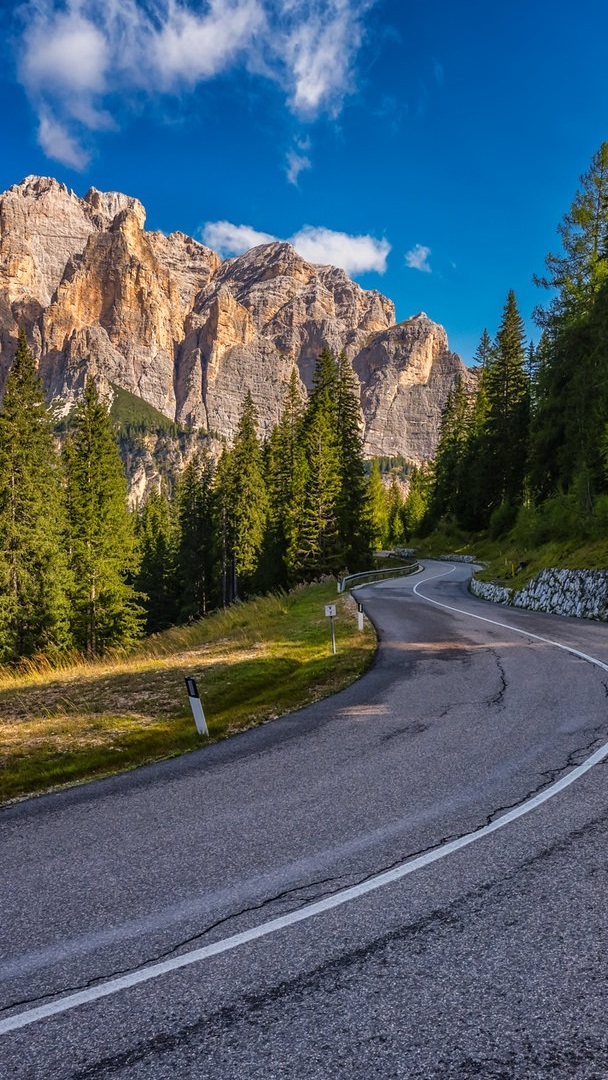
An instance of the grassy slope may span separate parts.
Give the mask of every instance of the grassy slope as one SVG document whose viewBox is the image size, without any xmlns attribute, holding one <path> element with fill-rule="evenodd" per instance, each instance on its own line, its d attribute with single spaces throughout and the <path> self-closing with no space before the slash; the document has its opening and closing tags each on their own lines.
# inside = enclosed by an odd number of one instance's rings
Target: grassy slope
<svg viewBox="0 0 608 1080">
<path fill-rule="evenodd" d="M 334 582 L 294 590 L 288 595 L 264 597 L 234 607 L 185 628 L 176 628 L 147 640 L 133 653 L 92 663 L 66 663 L 62 669 L 27 664 L 20 672 L 0 671 L 0 742 L 3 748 L 0 769 L 0 802 L 76 781 L 112 773 L 197 748 L 207 741 L 196 733 L 183 680 L 186 675 L 196 676 L 212 742 L 333 693 L 348 684 L 366 669 L 374 654 L 377 639 L 369 623 L 358 632 L 355 607 L 349 596 L 336 596 Z M 328 620 L 324 616 L 324 603 L 338 603 L 336 624 L 337 656 L 331 654 Z"/>
<path fill-rule="evenodd" d="M 436 531 L 428 537 L 417 542 L 419 556 L 436 557 L 442 554 L 472 554 L 488 565 L 476 575 L 482 580 L 492 581 L 517 589 L 521 588 L 545 567 L 561 567 L 569 569 L 606 569 L 608 565 L 608 539 L 583 541 L 576 539 L 553 541 L 535 547 L 519 545 L 509 536 L 493 541 L 485 535 L 467 535 L 454 529 Z"/>
</svg>

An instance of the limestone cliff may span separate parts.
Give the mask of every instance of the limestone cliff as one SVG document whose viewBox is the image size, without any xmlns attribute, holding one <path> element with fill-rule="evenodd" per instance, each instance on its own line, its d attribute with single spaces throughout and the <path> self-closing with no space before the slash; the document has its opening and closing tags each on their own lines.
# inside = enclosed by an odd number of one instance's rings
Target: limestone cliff
<svg viewBox="0 0 608 1080">
<path fill-rule="evenodd" d="M 95 377 L 104 391 L 114 384 L 139 397 L 179 424 L 231 439 L 247 392 L 251 391 L 265 432 L 279 416 L 287 383 L 294 364 L 305 387 L 309 387 L 315 360 L 322 347 L 345 351 L 359 377 L 368 454 L 398 454 L 420 463 L 434 453 L 442 405 L 457 377 L 471 378 L 460 359 L 449 350 L 444 330 L 422 314 L 395 326 L 393 303 L 378 292 L 360 289 L 340 268 L 307 264 L 288 243 L 271 243 L 224 262 L 211 250 L 180 232 L 167 236 L 145 230 L 145 210 L 137 200 L 118 193 L 102 193 L 93 188 L 82 199 L 50 178 L 29 177 L 0 196 L 0 389 L 13 356 L 19 324 L 24 324 L 49 397 L 67 410 L 81 391 L 87 374 Z"/>
</svg>

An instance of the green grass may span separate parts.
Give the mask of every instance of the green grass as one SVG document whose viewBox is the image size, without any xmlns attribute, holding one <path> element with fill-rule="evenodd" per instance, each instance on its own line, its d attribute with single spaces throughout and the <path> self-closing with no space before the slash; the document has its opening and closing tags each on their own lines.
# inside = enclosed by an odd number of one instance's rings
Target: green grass
<svg viewBox="0 0 608 1080">
<path fill-rule="evenodd" d="M 574 538 L 551 541 L 536 545 L 517 542 L 511 534 L 493 541 L 487 534 L 467 534 L 452 527 L 434 531 L 429 537 L 411 542 L 417 546 L 419 558 L 434 558 L 449 554 L 465 554 L 474 556 L 486 565 L 477 574 L 480 580 L 492 581 L 510 588 L 521 589 L 544 568 L 550 567 L 572 569 L 608 569 L 608 539 L 580 539 Z"/>
<path fill-rule="evenodd" d="M 44 659 L 24 663 L 17 669 L 0 669 L 0 802 L 95 777 L 112 774 L 151 761 L 171 757 L 206 744 L 208 740 L 199 736 L 193 722 L 184 683 L 186 674 L 197 678 L 212 742 L 315 701 L 346 686 L 368 667 L 376 647 L 375 633 L 367 620 L 363 632 L 357 630 L 356 608 L 350 596 L 336 596 L 335 581 L 301 588 L 285 595 L 262 597 L 233 607 L 187 627 L 175 628 L 148 639 L 130 653 L 116 653 L 91 663 L 77 657 L 63 657 L 55 667 Z M 337 603 L 336 635 L 338 655 L 332 656 L 324 604 Z"/>
<path fill-rule="evenodd" d="M 154 407 L 136 395 L 132 394 L 116 384 L 112 383 L 113 397 L 110 413 L 111 418 L 121 431 L 133 427 L 148 431 L 159 432 L 165 432 L 176 437 L 179 433 L 178 425 Z"/>
</svg>

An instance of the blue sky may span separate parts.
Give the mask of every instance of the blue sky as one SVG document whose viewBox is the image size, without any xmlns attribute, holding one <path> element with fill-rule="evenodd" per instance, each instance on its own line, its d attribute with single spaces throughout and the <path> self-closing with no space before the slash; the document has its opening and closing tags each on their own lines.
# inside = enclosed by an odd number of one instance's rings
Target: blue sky
<svg viewBox="0 0 608 1080">
<path fill-rule="evenodd" d="M 398 320 L 422 310 L 446 327 L 451 346 L 469 362 L 485 325 L 495 334 L 508 290 L 513 287 L 533 337 L 532 309 L 543 297 L 531 282 L 533 272 L 542 273 L 545 254 L 558 246 L 557 228 L 595 151 L 608 136 L 608 5 L 596 0 L 576 6 L 561 0 L 515 0 L 510 4 L 413 0 L 48 0 L 4 1 L 0 15 L 2 37 L 0 191 L 30 174 L 53 175 L 83 196 L 90 186 L 136 195 L 147 209 L 147 227 L 168 232 L 179 229 L 230 255 L 266 236 L 292 240 L 310 261 L 339 263 L 365 287 L 379 289 L 395 302 Z"/>
</svg>

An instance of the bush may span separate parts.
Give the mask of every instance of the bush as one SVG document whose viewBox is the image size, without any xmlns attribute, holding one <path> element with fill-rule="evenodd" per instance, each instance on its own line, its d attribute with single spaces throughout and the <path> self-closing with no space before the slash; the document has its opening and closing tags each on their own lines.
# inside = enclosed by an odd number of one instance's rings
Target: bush
<svg viewBox="0 0 608 1080">
<path fill-rule="evenodd" d="M 515 523 L 517 515 L 517 508 L 511 504 L 504 502 L 491 514 L 488 531 L 490 538 L 495 540 L 505 535 L 512 529 Z"/>
</svg>

